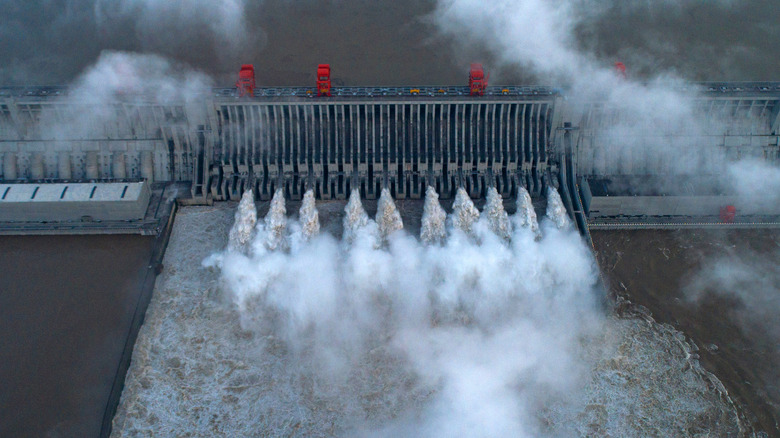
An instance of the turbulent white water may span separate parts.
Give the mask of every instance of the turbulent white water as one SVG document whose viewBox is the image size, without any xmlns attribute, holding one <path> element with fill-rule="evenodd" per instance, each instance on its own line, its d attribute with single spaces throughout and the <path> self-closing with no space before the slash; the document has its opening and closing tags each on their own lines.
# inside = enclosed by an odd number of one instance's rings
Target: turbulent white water
<svg viewBox="0 0 780 438">
<path fill-rule="evenodd" d="M 304 195 L 303 201 L 299 211 L 299 220 L 302 230 L 302 235 L 305 241 L 307 241 L 318 235 L 320 231 L 319 215 L 316 206 L 313 190 L 308 190 Z"/>
<path fill-rule="evenodd" d="M 266 249 L 273 251 L 279 249 L 285 249 L 288 244 L 286 233 L 287 229 L 286 205 L 283 191 L 279 188 L 275 193 L 272 199 L 269 210 L 264 220 L 264 232 L 257 234 L 265 235 L 265 239 L 263 243 Z"/>
<path fill-rule="evenodd" d="M 425 202 L 424 204 L 420 236 L 421 241 L 427 244 L 439 244 L 443 243 L 446 237 L 446 213 L 439 203 L 439 196 L 433 187 L 428 186 L 426 190 Z"/>
<path fill-rule="evenodd" d="M 570 221 L 564 205 L 560 196 L 556 189 L 549 187 L 547 191 L 548 193 L 547 199 L 548 203 L 546 211 L 546 216 L 560 229 L 562 229 L 570 226 Z"/>
<path fill-rule="evenodd" d="M 218 280 L 212 271 L 194 268 L 188 251 L 202 248 L 204 238 L 212 248 L 225 245 L 224 237 L 198 231 L 196 225 L 208 228 L 201 217 L 182 212 L 175 225 L 194 232 L 171 243 L 170 257 L 176 257 L 160 281 L 136 350 L 115 429 L 118 436 L 140 436 L 151 430 L 163 436 L 193 431 L 194 436 L 298 436 L 630 436 L 661 435 L 671 430 L 692 430 L 688 418 L 721 418 L 723 410 L 705 382 L 690 370 L 690 354 L 668 353 L 681 343 L 671 335 L 648 333 L 647 324 L 611 324 L 597 305 L 595 262 L 575 230 L 559 228 L 552 220 L 558 212 L 554 201 L 538 236 L 529 226 L 513 228 L 508 242 L 489 229 L 489 209 L 502 218 L 498 207 L 486 206 L 482 221 L 468 197 L 459 199 L 452 214 L 467 218 L 442 227 L 446 216 L 433 190 L 428 190 L 423 226 L 437 245 L 426 244 L 398 228 L 385 244 L 380 244 L 377 223 L 369 219 L 356 192 L 345 207 L 343 243 L 328 233 L 311 234 L 309 240 L 292 238 L 320 215 L 313 201 L 304 200 L 298 220 L 285 225 L 283 196 L 275 197 L 265 222 L 259 223 L 251 243 L 256 250 L 244 253 L 228 248 L 205 258 L 203 265 L 219 269 Z M 229 235 L 240 235 L 253 216 L 246 201 Z M 389 202 L 380 208 L 397 224 Z M 478 239 L 463 234 L 465 222 Z M 292 239 L 290 247 L 277 243 Z"/>
<path fill-rule="evenodd" d="M 393 232 L 403 229 L 403 224 L 400 213 L 397 208 L 388 189 L 387 188 L 383 188 L 378 202 L 377 209 L 376 221 L 381 238 L 386 240 Z"/>
<path fill-rule="evenodd" d="M 539 234 L 539 227 L 536 213 L 533 207 L 530 195 L 524 187 L 519 187 L 516 204 L 516 212 L 512 219 L 516 228 L 529 228 L 535 234 Z"/>
<path fill-rule="evenodd" d="M 488 221 L 489 227 L 494 233 L 503 239 L 508 241 L 510 239 L 512 231 L 509 217 L 504 208 L 503 201 L 501 196 L 494 187 L 489 187 L 487 195 L 486 204 L 483 213 L 483 217 L 486 217 Z"/>
<path fill-rule="evenodd" d="M 340 245 L 327 235 L 315 237 L 291 253 L 278 244 L 269 252 L 217 260 L 223 281 L 242 311 L 242 328 L 277 340 L 264 348 L 285 349 L 282 368 L 275 368 L 278 395 L 292 393 L 300 409 L 319 399 L 339 413 L 336 419 L 312 406 L 287 415 L 306 425 L 307 434 L 318 432 L 315 425 L 338 421 L 338 430 L 393 436 L 414 434 L 426 436 L 479 436 L 516 435 L 540 429 L 538 408 L 525 405 L 532 400 L 564 401 L 566 392 L 580 385 L 584 353 L 582 341 L 599 333 L 592 287 L 596 278 L 588 252 L 575 233 L 561 234 L 556 227 L 547 227 L 544 240 L 535 241 L 529 227 L 513 231 L 499 195 L 491 189 L 483 215 L 484 227 L 500 239 L 464 239 L 460 233 L 448 239 L 444 212 L 433 189 L 428 189 L 421 242 L 404 233 L 400 215 L 387 190 L 380 196 L 376 221 L 369 220 L 356 191 L 345 208 L 343 240 L 349 245 Z M 483 233 L 475 228 L 481 215 L 463 189 L 459 191 L 453 207 L 451 228 L 468 233 Z M 258 241 L 283 241 L 282 216 L 284 199 L 275 197 Z M 315 398 L 308 401 L 293 382 L 308 379 L 318 388 Z M 382 246 L 374 238 L 400 233 Z M 282 433 L 281 424 L 274 423 L 270 429 Z M 500 243 L 510 240 L 523 242 L 513 246 Z M 299 221 L 311 216 L 312 207 Z"/>
<path fill-rule="evenodd" d="M 343 237 L 346 242 L 351 242 L 355 240 L 359 231 L 367 228 L 372 221 L 371 220 L 363 207 L 358 190 L 353 190 L 348 201 L 345 211 L 345 215 L 343 221 Z"/>
<path fill-rule="evenodd" d="M 234 224 L 229 234 L 228 241 L 228 250 L 243 252 L 246 251 L 249 242 L 253 239 L 255 226 L 257 222 L 257 213 L 253 193 L 250 189 L 243 194 L 235 213 Z"/>
<path fill-rule="evenodd" d="M 468 234 L 472 233 L 473 226 L 479 218 L 480 214 L 464 188 L 459 188 L 456 193 L 456 196 L 453 205 L 453 212 L 449 217 L 453 228 L 460 230 Z"/>
</svg>

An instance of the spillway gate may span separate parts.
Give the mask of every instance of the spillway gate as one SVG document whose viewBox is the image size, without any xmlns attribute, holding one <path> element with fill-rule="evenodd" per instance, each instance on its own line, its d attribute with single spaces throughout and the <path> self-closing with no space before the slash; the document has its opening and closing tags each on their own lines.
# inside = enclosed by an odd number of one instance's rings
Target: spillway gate
<svg viewBox="0 0 780 438">
<path fill-rule="evenodd" d="M 385 100 L 347 101 L 332 97 L 328 103 L 319 99 L 302 102 L 215 102 L 216 132 L 206 150 L 211 159 L 209 191 L 215 199 L 236 199 L 248 188 L 253 188 L 261 199 L 269 199 L 277 188 L 283 188 L 291 199 L 299 198 L 310 186 L 321 199 L 344 199 L 356 187 L 369 200 L 378 197 L 382 187 L 388 187 L 396 199 L 424 197 L 426 185 L 432 185 L 445 197 L 451 196 L 460 185 L 475 197 L 482 196 L 490 185 L 509 197 L 520 184 L 539 194 L 544 175 L 550 165 L 549 150 L 554 114 L 554 99 L 519 100 L 483 99 L 476 102 L 462 99 L 421 101 Z"/>
<path fill-rule="evenodd" d="M 610 127 L 632 117 L 601 102 L 570 102 L 562 91 L 551 87 L 487 87 L 484 96 L 469 96 L 468 87 L 334 87 L 331 97 L 316 97 L 314 88 L 256 88 L 252 96 L 238 98 L 235 88 L 211 89 L 182 102 L 160 102 L 153 96 L 118 94 L 98 103 L 90 96 L 69 95 L 65 87 L 0 88 L 0 181 L 93 181 L 143 178 L 149 181 L 189 181 L 194 200 L 237 200 L 244 191 L 252 188 L 260 199 L 268 199 L 280 187 L 289 199 L 298 199 L 310 187 L 319 199 L 344 199 L 356 188 L 366 198 L 376 198 L 384 186 L 398 199 L 423 197 L 427 185 L 433 185 L 443 198 L 453 197 L 456 187 L 464 186 L 472 197 L 483 197 L 488 186 L 495 186 L 504 197 L 513 197 L 518 186 L 525 186 L 534 197 L 543 194 L 545 184 L 560 185 L 562 189 L 576 194 L 580 178 L 643 181 L 690 173 L 690 162 L 709 164 L 703 168 L 717 169 L 720 162 L 748 157 L 774 163 L 780 160 L 780 83 L 693 83 L 699 120 L 659 137 L 653 129 L 631 129 L 627 137 Z M 577 211 L 576 202 L 568 202 L 571 211 Z"/>
</svg>

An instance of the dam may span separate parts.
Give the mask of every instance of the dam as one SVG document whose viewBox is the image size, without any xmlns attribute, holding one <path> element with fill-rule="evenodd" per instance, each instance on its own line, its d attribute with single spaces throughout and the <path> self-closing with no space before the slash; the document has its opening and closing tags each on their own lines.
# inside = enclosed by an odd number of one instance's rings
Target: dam
<svg viewBox="0 0 780 438">
<path fill-rule="evenodd" d="M 171 2 L 83 2 L 27 3 L 5 8 L 0 76 L 0 250 L 3 254 L 0 307 L 0 381 L 4 381 L 0 436 L 329 436 L 780 436 L 780 362 L 777 311 L 780 222 L 770 208 L 780 204 L 777 113 L 780 32 L 771 2 L 598 2 L 513 0 L 476 5 L 470 1 L 306 2 L 228 0 L 177 5 Z M 244 251 L 229 252 L 240 209 L 250 205 L 250 188 L 257 218 Z M 489 66 L 490 86 L 474 96 L 465 76 L 471 59 Z M 319 61 L 333 65 L 332 87 L 321 95 Z M 235 76 L 243 62 L 255 62 L 257 82 L 249 75 Z M 346 216 L 366 225 L 344 234 Z M 288 229 L 269 240 L 268 230 L 284 222 Z M 620 59 L 628 73 L 611 68 Z M 381 231 L 383 244 L 370 241 Z"/>
<path fill-rule="evenodd" d="M 244 191 L 252 189 L 259 200 L 269 200 L 280 187 L 288 199 L 299 200 L 310 187 L 318 199 L 345 199 L 354 188 L 366 199 L 376 199 L 385 186 L 395 199 L 420 199 L 430 185 L 446 200 L 462 186 L 472 198 L 482 198 L 492 186 L 504 197 L 514 197 L 521 186 L 537 199 L 548 185 L 560 188 L 568 211 L 574 216 L 600 216 L 643 215 L 642 209 L 601 206 L 608 196 L 636 196 L 643 185 L 652 187 L 640 195 L 658 195 L 662 205 L 646 213 L 658 216 L 677 215 L 676 204 L 663 196 L 719 196 L 727 193 L 729 188 L 705 183 L 725 162 L 749 158 L 777 164 L 780 133 L 780 83 L 696 83 L 676 92 L 688 93 L 695 105 L 696 126 L 675 126 L 660 135 L 650 121 L 638 120 L 608 102 L 574 100 L 561 88 L 541 86 L 486 86 L 480 95 L 472 95 L 468 87 L 333 87 L 328 95 L 319 96 L 316 88 L 254 88 L 243 97 L 240 88 L 211 89 L 182 101 L 161 102 L 153 96 L 120 91 L 100 102 L 82 94 L 72 95 L 66 87 L 2 88 L 0 96 L 0 183 L 110 181 L 141 178 L 149 183 L 175 181 L 190 183 L 191 203 L 239 199 Z M 684 176 L 686 183 L 666 190 L 651 182 Z M 671 153 L 662 153 L 664 143 L 676 147 L 677 143 L 686 145 Z M 721 200 L 715 198 L 701 215 L 710 215 Z M 628 132 L 611 133 L 620 123 L 631 123 Z M 680 215 L 697 214 L 680 210 Z"/>
<path fill-rule="evenodd" d="M 492 87 L 480 99 L 470 101 L 466 87 L 424 88 L 335 88 L 332 97 L 312 99 L 312 89 L 257 89 L 255 98 L 236 98 L 234 89 L 214 90 L 214 96 L 205 97 L 194 106 L 145 104 L 137 101 L 111 103 L 110 126 L 96 126 L 101 138 L 60 138 L 46 126 L 68 123 L 68 105 L 79 105 L 57 97 L 41 96 L 42 91 L 22 91 L 19 97 L 7 89 L 0 110 L 3 114 L 2 139 L 3 180 L 143 178 L 156 181 L 191 181 L 194 199 L 237 200 L 244 190 L 254 188 L 260 199 L 268 200 L 278 186 L 292 199 L 300 199 L 306 187 L 315 188 L 318 199 L 344 199 L 355 186 L 370 200 L 378 197 L 380 187 L 388 186 L 398 198 L 421 198 L 427 185 L 434 185 L 443 193 L 453 195 L 458 185 L 464 185 L 473 196 L 484 195 L 487 185 L 494 185 L 503 193 L 510 194 L 520 183 L 539 195 L 545 175 L 556 160 L 549 155 L 559 93 L 544 87 Z M 89 108 L 74 108 L 83 112 Z"/>
<path fill-rule="evenodd" d="M 673 92 L 691 97 L 693 116 L 669 127 L 613 100 L 581 100 L 576 91 L 550 86 L 489 86 L 475 96 L 471 87 L 333 87 L 323 96 L 319 87 L 275 88 L 213 88 L 171 100 L 126 89 L 97 97 L 64 87 L 0 88 L 0 234 L 77 234 L 132 233 L 158 236 L 150 245 L 153 259 L 143 270 L 143 290 L 125 324 L 124 347 L 116 350 L 117 371 L 105 379 L 105 404 L 94 408 L 101 412 L 100 435 L 132 435 L 167 408 L 156 407 L 149 418 L 134 409 L 157 397 L 144 383 L 146 369 L 177 369 L 182 364 L 219 362 L 207 356 L 230 344 L 228 365 L 218 365 L 219 373 L 236 368 L 229 361 L 252 363 L 242 352 L 251 350 L 232 317 L 205 292 L 217 290 L 218 273 L 197 263 L 225 247 L 236 200 L 246 204 L 249 190 L 254 196 L 248 212 L 270 212 L 254 229 L 273 230 L 271 223 L 287 223 L 284 201 L 292 208 L 307 205 L 322 218 L 323 233 L 341 238 L 344 248 L 313 258 L 318 261 L 341 260 L 361 248 L 341 232 L 349 204 L 366 202 L 355 223 L 376 212 L 375 219 L 354 228 L 365 239 L 373 223 L 384 237 L 397 225 L 415 234 L 424 228 L 436 229 L 444 252 L 461 261 L 457 235 L 443 218 L 467 218 L 459 226 L 483 239 L 481 244 L 466 243 L 468 251 L 478 251 L 474 267 L 516 263 L 515 285 L 534 279 L 533 264 L 523 265 L 528 249 L 554 267 L 565 249 L 556 238 L 570 242 L 583 266 L 588 265 L 590 252 L 578 235 L 568 232 L 567 214 L 595 251 L 605 238 L 590 229 L 681 227 L 687 225 L 740 228 L 777 226 L 778 204 L 747 205 L 723 173 L 729 164 L 743 159 L 776 166 L 779 160 L 780 82 L 694 83 Z M 682 356 L 676 334 L 661 330 L 649 335 L 635 319 L 609 326 L 633 346 L 632 336 L 648 336 L 659 345 L 642 349 L 675 364 L 663 369 L 694 370 L 675 377 L 693 379 L 668 388 L 694 388 L 669 395 L 661 387 L 653 394 L 685 401 L 684 415 L 670 416 L 655 401 L 646 415 L 659 422 L 701 417 L 697 403 L 707 400 L 706 416 L 727 415 L 728 428 L 742 428 L 738 410 L 708 383 L 709 375 L 692 363 L 685 343 Z M 179 314 L 205 334 L 207 357 L 197 354 L 204 338 L 190 339 L 183 330 L 173 330 L 160 342 L 152 334 Z M 410 253 L 428 254 L 441 271 L 448 267 L 435 245 L 424 239 L 393 259 L 406 260 Z M 282 243 L 270 254 L 290 261 L 283 272 L 293 283 L 306 276 L 293 271 L 295 258 Z M 208 409 L 256 406 L 240 397 L 258 398 L 252 389 L 241 397 L 227 395 Z M 217 388 L 242 388 L 256 377 L 252 367 L 240 372 L 238 384 L 217 379 Z M 296 228 L 307 229 L 301 212 L 282 239 L 299 246 Z M 438 227 L 433 227 L 423 205 L 441 198 Z M 390 299 L 398 305 L 408 302 L 405 285 L 392 285 Z M 633 394 L 637 387 L 618 388 L 596 373 L 596 387 Z M 231 329 L 226 343 L 215 342 L 213 321 Z M 198 292 L 204 315 L 185 307 L 192 290 Z M 378 379 L 397 379 L 408 371 L 390 367 Z M 256 269 L 267 267 L 263 257 L 245 255 Z M 372 243 L 370 256 L 383 257 L 387 247 Z M 585 272 L 575 283 L 589 284 L 599 277 Z M 158 350 L 164 352 L 164 365 L 149 364 Z M 648 361 L 640 373 L 655 376 L 654 361 Z M 736 217 L 721 215 L 725 206 L 736 207 Z M 399 224 L 381 222 L 393 211 Z M 500 308 L 507 304 L 496 298 L 484 300 Z M 546 287 L 537 284 L 536 298 L 545 296 Z M 282 355 L 278 361 L 288 369 L 291 359 Z M 598 399 L 609 410 L 620 404 Z M 568 275 L 569 265 L 560 270 L 562 283 Z M 266 235 L 258 234 L 254 239 L 267 245 Z M 426 276 L 429 268 L 420 265 L 418 275 Z M 548 212 L 537 222 L 535 210 Z M 348 409 L 339 418 L 355 418 Z M 227 298 L 240 292 L 226 288 Z M 524 319 L 519 309 L 511 318 Z M 309 415 L 326 415 L 315 408 Z M 227 268 L 218 278 L 228 280 Z M 315 422 L 303 423 L 311 431 Z"/>
</svg>

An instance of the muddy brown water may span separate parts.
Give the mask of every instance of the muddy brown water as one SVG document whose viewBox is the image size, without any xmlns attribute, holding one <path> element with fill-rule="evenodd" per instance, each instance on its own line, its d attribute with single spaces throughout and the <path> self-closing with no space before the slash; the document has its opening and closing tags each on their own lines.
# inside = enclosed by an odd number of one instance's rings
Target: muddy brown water
<svg viewBox="0 0 780 438">
<path fill-rule="evenodd" d="M 0 237 L 0 375 L 0 436 L 97 436 L 113 379 L 152 251 L 153 239 L 135 236 L 28 236 L 24 237 Z M 780 230 L 709 231 L 595 231 L 593 237 L 597 258 L 613 293 L 647 307 L 659 322 L 669 323 L 689 336 L 700 348 L 701 363 L 721 380 L 755 429 L 778 437 L 780 364 L 777 341 L 767 332 L 744 326 L 737 311 L 742 308 L 738 298 L 723 291 L 708 291 L 706 299 L 691 303 L 685 296 L 686 287 L 711 261 L 725 256 L 743 258 L 764 257 L 776 264 L 780 259 Z M 407 218 L 418 202 L 399 202 L 399 210 L 406 211 L 405 219 L 416 224 L 419 218 Z M 341 213 L 342 205 L 322 212 Z"/>
<path fill-rule="evenodd" d="M 43 5 L 39 0 L 0 7 L 7 24 L 0 27 L 0 58 L 9 61 L 0 66 L 0 85 L 69 82 L 95 61 L 103 49 L 154 52 L 207 72 L 221 85 L 232 85 L 239 64 L 256 63 L 258 83 L 266 86 L 311 85 L 316 63 L 331 62 L 336 85 L 383 85 L 464 84 L 469 61 L 484 61 L 494 83 L 523 83 L 538 81 L 526 69 L 502 65 L 483 43 L 466 43 L 440 33 L 430 20 L 435 1 L 388 1 L 291 2 L 280 0 L 250 3 L 245 14 L 252 37 L 237 53 L 227 53 L 213 34 L 203 31 L 210 18 L 196 13 L 196 23 L 178 23 L 164 17 L 153 26 L 140 26 L 137 17 L 110 14 L 103 25 L 97 24 L 94 2 L 77 1 Z M 0 436 L 97 436 L 105 404 L 152 248 L 152 239 L 129 236 L 98 236 L 90 237 L 0 237 Z M 674 325 L 696 340 L 704 365 L 715 373 L 761 428 L 778 436 L 778 392 L 768 392 L 775 367 L 780 364 L 769 339 L 745 331 L 729 315 L 735 300 L 717 295 L 698 306 L 683 302 L 681 287 L 707 257 L 722 249 L 710 248 L 711 241 L 768 251 L 778 233 L 742 232 L 712 236 L 705 232 L 594 232 L 599 260 L 615 291 L 651 309 L 657 319 Z M 578 45 L 592 49 L 604 61 L 624 60 L 632 73 L 648 75 L 659 70 L 675 70 L 686 78 L 701 80 L 778 80 L 780 66 L 773 54 L 780 47 L 773 0 L 755 0 L 732 9 L 695 3 L 674 8 L 665 5 L 651 10 L 623 8 L 620 2 L 577 28 Z M 719 348 L 712 352 L 702 347 L 711 343 Z M 656 248 L 662 245 L 670 251 L 666 255 Z"/>
<path fill-rule="evenodd" d="M 763 432 L 771 436 L 780 436 L 780 345 L 776 336 L 777 322 L 769 315 L 768 320 L 761 321 L 762 316 L 746 314 L 746 300 L 764 292 L 779 293 L 778 283 L 766 290 L 766 276 L 778 278 L 777 271 L 770 270 L 780 262 L 780 230 L 678 230 L 674 231 L 634 230 L 630 231 L 593 231 L 592 236 L 599 264 L 612 293 L 648 308 L 657 321 L 670 324 L 687 335 L 698 346 L 701 364 L 720 379 L 756 432 Z M 759 258 L 767 262 L 770 272 L 756 273 L 756 278 L 741 278 L 741 290 L 730 290 L 734 285 L 710 277 L 716 275 L 709 268 L 718 260 L 729 266 L 729 260 L 734 260 L 734 265 Z M 690 300 L 692 284 L 703 278 L 709 285 L 699 300 Z"/>
<path fill-rule="evenodd" d="M 227 2 L 233 4 L 245 4 L 246 40 L 232 48 L 209 28 L 217 23 L 217 2 L 194 2 L 188 10 L 168 6 L 167 2 L 144 2 L 145 7 L 110 7 L 107 2 L 82 1 L 58 2 L 31 0 L 0 3 L 0 13 L 5 18 L 0 28 L 0 85 L 60 84 L 70 82 L 97 59 L 102 50 L 156 53 L 210 74 L 223 87 L 234 83 L 240 64 L 255 63 L 259 85 L 270 86 L 313 85 L 316 64 L 330 62 L 337 85 L 390 85 L 465 84 L 469 62 L 482 61 L 491 73 L 491 82 L 508 84 L 547 81 L 547 77 L 535 78 L 528 68 L 501 62 L 500 42 L 470 40 L 465 25 L 457 25 L 449 35 L 442 34 L 433 17 L 437 4 L 448 5 L 453 2 L 428 0 L 379 0 L 299 1 L 277 0 Z M 754 0 L 747 2 L 629 2 L 615 0 L 596 2 L 569 2 L 582 5 L 577 14 L 580 21 L 575 30 L 576 44 L 609 65 L 618 60 L 625 62 L 631 76 L 651 77 L 660 72 L 674 71 L 682 77 L 694 80 L 779 80 L 780 66 L 775 55 L 780 48 L 780 28 L 777 24 L 776 0 Z"/>
<path fill-rule="evenodd" d="M 0 437 L 38 436 L 65 437 L 99 437 L 103 415 L 151 256 L 154 239 L 150 237 L 104 235 L 100 236 L 0 236 L 0 375 Z"/>
</svg>

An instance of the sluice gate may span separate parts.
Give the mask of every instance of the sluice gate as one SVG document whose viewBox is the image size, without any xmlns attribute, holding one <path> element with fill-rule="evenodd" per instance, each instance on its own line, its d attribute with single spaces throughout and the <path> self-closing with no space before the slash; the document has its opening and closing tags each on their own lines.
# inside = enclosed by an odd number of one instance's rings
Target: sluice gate
<svg viewBox="0 0 780 438">
<path fill-rule="evenodd" d="M 313 97 L 308 88 L 256 89 L 251 97 L 238 98 L 234 89 L 218 89 L 187 104 L 159 104 L 141 96 L 116 96 L 115 101 L 95 105 L 65 95 L 66 89 L 0 92 L 0 180 L 108 180 L 120 178 L 142 178 L 152 181 L 191 181 L 194 199 L 237 200 L 245 190 L 253 189 L 260 199 L 269 199 L 277 188 L 283 188 L 289 199 L 299 199 L 308 187 L 321 199 L 345 199 L 355 187 L 368 199 L 378 198 L 382 187 L 388 187 L 395 198 L 423 198 L 426 186 L 432 184 L 444 198 L 451 197 L 461 185 L 474 197 L 483 196 L 490 185 L 506 196 L 511 196 L 521 184 L 537 197 L 557 166 L 553 139 L 560 93 L 548 87 L 487 87 L 483 96 L 470 96 L 466 87 L 362 88 L 333 88 L 331 97 Z"/>
<path fill-rule="evenodd" d="M 458 187 L 464 187 L 473 198 L 484 196 L 488 187 L 495 187 L 504 197 L 513 197 L 521 185 L 537 198 L 549 183 L 560 188 L 567 208 L 574 216 L 593 217 L 593 206 L 619 196 L 704 196 L 696 190 L 699 177 L 732 161 L 748 158 L 776 164 L 780 157 L 780 83 L 744 83 L 693 84 L 688 92 L 694 102 L 693 116 L 674 126 L 656 126 L 654 120 L 636 120 L 637 114 L 626 113 L 599 102 L 572 102 L 563 91 L 550 87 L 485 87 L 475 96 L 468 87 L 373 88 L 333 87 L 323 96 L 314 88 L 278 88 L 214 89 L 178 102 L 160 102 L 152 96 L 116 94 L 99 102 L 89 96 L 70 95 L 67 89 L 54 87 L 0 88 L 0 182 L 108 181 L 130 179 L 190 182 L 193 201 L 238 200 L 244 191 L 252 188 L 260 199 L 268 199 L 281 187 L 288 199 L 298 199 L 311 187 L 319 199 L 344 199 L 356 188 L 365 199 L 377 198 L 384 186 L 398 199 L 424 197 L 426 185 L 432 185 L 443 198 L 452 197 Z M 620 215 L 630 209 L 610 206 L 597 214 Z M 709 184 L 707 195 L 722 196 L 721 188 Z"/>
<path fill-rule="evenodd" d="M 420 100 L 413 102 L 398 100 L 345 100 L 335 98 L 330 102 L 279 103 L 275 102 L 216 102 L 217 134 L 207 154 L 212 157 L 209 192 L 216 199 L 237 199 L 243 191 L 252 187 L 261 199 L 270 199 L 277 187 L 282 187 L 291 199 L 301 198 L 307 187 L 314 188 L 317 197 L 324 199 L 345 199 L 355 187 L 369 200 L 378 197 L 382 187 L 388 187 L 395 198 L 422 198 L 427 185 L 432 185 L 445 197 L 453 196 L 458 187 L 463 186 L 474 197 L 484 196 L 487 186 L 495 186 L 502 194 L 511 195 L 520 184 L 536 194 L 540 193 L 544 176 L 551 164 L 548 156 L 553 123 L 555 99 L 517 100 L 484 99 L 476 102 L 459 99 Z"/>
</svg>

